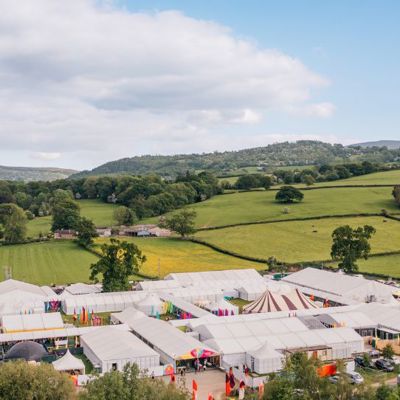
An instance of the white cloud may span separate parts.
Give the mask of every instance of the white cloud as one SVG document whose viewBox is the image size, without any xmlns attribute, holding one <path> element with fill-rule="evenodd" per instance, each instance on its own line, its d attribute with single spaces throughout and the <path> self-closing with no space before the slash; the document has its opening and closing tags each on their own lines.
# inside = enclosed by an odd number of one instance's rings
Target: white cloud
<svg viewBox="0 0 400 400">
<path fill-rule="evenodd" d="M 86 158 L 95 164 L 108 159 L 141 153 L 161 147 L 164 152 L 174 152 L 175 148 L 181 148 L 185 151 L 198 151 L 193 145 L 199 139 L 204 144 L 227 126 L 259 123 L 268 112 L 281 111 L 315 117 L 327 118 L 335 111 L 331 103 L 312 103 L 312 91 L 328 86 L 328 81 L 310 70 L 298 60 L 278 51 L 258 47 L 249 41 L 238 38 L 227 28 L 216 23 L 190 18 L 176 11 L 148 13 L 134 13 L 112 7 L 108 3 L 103 7 L 93 0 L 71 0 L 65 1 L 43 0 L 0 0 L 0 108 L 8 111 L 0 114 L 0 138 L 3 151 L 27 151 L 39 154 L 66 154 L 71 159 L 78 154 L 92 154 Z M 42 156 L 43 160 L 53 160 L 57 158 Z"/>
<path fill-rule="evenodd" d="M 51 160 L 56 160 L 60 158 L 61 157 L 61 153 L 53 152 L 37 152 L 32 154 L 32 157 L 35 158 L 42 160 L 48 161 Z"/>
</svg>

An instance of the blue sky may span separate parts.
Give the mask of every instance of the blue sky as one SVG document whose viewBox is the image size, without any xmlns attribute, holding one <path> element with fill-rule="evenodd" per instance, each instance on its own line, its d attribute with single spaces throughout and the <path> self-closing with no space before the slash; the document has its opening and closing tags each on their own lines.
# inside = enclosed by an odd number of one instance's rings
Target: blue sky
<svg viewBox="0 0 400 400">
<path fill-rule="evenodd" d="M 400 2 L 394 0 L 372 1 L 331 1 L 299 0 L 263 1 L 213 0 L 192 1 L 76 0 L 57 2 L 50 0 L 0 0 L 0 5 L 9 12 L 0 14 L 1 37 L 0 48 L 0 165 L 57 166 L 86 169 L 114 159 L 143 154 L 167 154 L 248 148 L 286 140 L 313 139 L 346 144 L 378 139 L 399 139 L 400 43 Z"/>
<path fill-rule="evenodd" d="M 395 0 L 390 1 L 352 0 L 323 1 L 317 0 L 282 0 L 276 1 L 250 0 L 246 1 L 232 0 L 204 1 L 139 1 L 130 0 L 120 3 L 132 10 L 179 10 L 192 17 L 216 21 L 229 27 L 239 36 L 250 38 L 266 48 L 276 48 L 303 61 L 310 68 L 331 80 L 331 85 L 321 93 L 321 98 L 327 98 L 335 104 L 336 110 L 333 117 L 328 120 L 291 120 L 283 117 L 270 119 L 265 127 L 271 129 L 285 130 L 296 133 L 331 134 L 341 141 L 356 140 L 362 141 L 384 139 L 400 139 L 400 2 Z"/>
</svg>

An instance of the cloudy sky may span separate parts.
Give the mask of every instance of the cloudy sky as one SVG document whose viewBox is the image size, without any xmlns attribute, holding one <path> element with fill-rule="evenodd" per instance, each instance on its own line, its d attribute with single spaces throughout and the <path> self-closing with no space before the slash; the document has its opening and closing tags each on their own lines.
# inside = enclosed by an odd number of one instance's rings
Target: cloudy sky
<svg viewBox="0 0 400 400">
<path fill-rule="evenodd" d="M 388 0 L 379 1 L 357 0 L 324 2 L 317 0 L 244 1 L 236 0 L 128 1 L 60 0 L 0 0 L 0 165 L 72 167 L 78 169 L 91 168 L 110 160 L 141 154 L 166 154 L 247 148 L 285 140 L 312 139 L 345 143 L 381 139 L 400 139 L 400 77 L 400 28 L 398 22 L 400 2 Z"/>
</svg>

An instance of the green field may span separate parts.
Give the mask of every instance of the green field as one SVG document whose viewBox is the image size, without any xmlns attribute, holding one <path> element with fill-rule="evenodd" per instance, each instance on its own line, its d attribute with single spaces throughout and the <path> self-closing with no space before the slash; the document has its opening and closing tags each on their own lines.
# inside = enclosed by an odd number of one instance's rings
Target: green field
<svg viewBox="0 0 400 400">
<path fill-rule="evenodd" d="M 393 185 L 400 184 L 400 170 L 393 170 L 391 171 L 380 172 L 359 176 L 351 177 L 351 178 L 328 182 L 317 183 L 311 187 L 337 186 L 360 185 Z M 303 183 L 302 185 L 295 185 L 293 186 L 304 187 Z"/>
<path fill-rule="evenodd" d="M 374 226 L 377 232 L 371 241 L 372 253 L 400 250 L 400 222 L 389 220 L 385 222 L 383 218 L 377 217 L 364 217 L 362 218 L 338 218 L 304 221 L 296 221 L 268 224 L 252 225 L 198 232 L 195 236 L 201 239 L 227 250 L 251 257 L 266 258 L 274 256 L 279 260 L 291 263 L 297 262 L 325 260 L 330 259 L 331 235 L 336 227 L 347 224 L 355 227 L 367 224 Z"/>
<path fill-rule="evenodd" d="M 96 261 L 97 257 L 79 247 L 72 241 L 51 241 L 51 242 L 27 244 L 22 245 L 4 246 L 0 247 L 0 276 L 4 278 L 3 274 L 4 272 L 3 267 L 7 266 L 12 267 L 12 278 L 36 284 L 44 285 L 57 284 L 64 284 L 72 282 L 89 282 L 89 268 L 90 264 Z"/>
<path fill-rule="evenodd" d="M 108 227 L 116 224 L 113 218 L 113 214 L 115 210 L 118 206 L 114 204 L 106 203 L 102 202 L 98 200 L 79 200 L 78 203 L 81 209 L 81 215 L 88 218 L 92 220 L 97 227 Z"/>
<path fill-rule="evenodd" d="M 393 277 L 400 278 L 400 254 L 393 254 L 395 255 L 374 256 L 370 257 L 366 260 L 362 259 L 357 261 L 357 264 L 361 273 L 365 272 L 370 273 L 381 274 L 385 274 Z M 337 265 L 337 263 L 333 263 L 330 265 Z"/>
<path fill-rule="evenodd" d="M 79 200 L 78 203 L 81 209 L 81 215 L 92 220 L 97 227 L 106 227 L 114 225 L 113 215 L 114 211 L 117 206 L 113 204 L 104 203 L 98 200 Z M 28 222 L 27 227 L 27 235 L 31 237 L 37 237 L 41 232 L 44 236 L 50 231 L 51 225 L 51 216 L 44 217 L 39 217 Z"/>
<path fill-rule="evenodd" d="M 307 191 L 303 192 L 305 196 L 303 202 L 286 206 L 275 202 L 276 191 L 261 191 L 236 193 L 218 196 L 204 202 L 195 204 L 191 206 L 197 213 L 196 227 L 218 226 L 232 224 L 282 219 L 289 219 L 327 215 L 337 215 L 361 213 L 379 213 L 383 209 L 393 212 L 400 212 L 400 210 L 393 201 L 390 188 L 338 188 L 336 189 L 326 189 Z M 288 214 L 283 213 L 285 208 L 289 210 Z M 158 218 L 147 220 L 157 222 Z"/>
<path fill-rule="evenodd" d="M 134 242 L 142 251 L 146 255 L 147 259 L 141 271 L 142 273 L 154 276 L 158 276 L 158 265 L 160 262 L 160 275 L 164 276 L 172 272 L 190 272 L 212 270 L 234 269 L 245 268 L 254 268 L 261 269 L 266 267 L 262 264 L 243 260 L 214 251 L 207 247 L 187 241 L 183 241 L 178 239 L 160 238 L 123 238 L 125 240 Z M 107 239 L 97 239 L 98 244 L 103 242 Z"/>
</svg>

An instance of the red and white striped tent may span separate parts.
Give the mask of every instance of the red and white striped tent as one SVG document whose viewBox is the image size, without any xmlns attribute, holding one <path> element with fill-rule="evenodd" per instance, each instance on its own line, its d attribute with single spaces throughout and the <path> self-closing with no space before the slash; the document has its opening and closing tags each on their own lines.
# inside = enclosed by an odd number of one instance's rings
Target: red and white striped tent
<svg viewBox="0 0 400 400">
<path fill-rule="evenodd" d="M 243 313 L 260 313 L 284 311 L 292 311 L 315 308 L 319 307 L 309 298 L 302 293 L 297 288 L 283 293 L 279 292 L 272 292 L 268 290 L 260 297 L 251 303 L 243 307 Z"/>
</svg>

